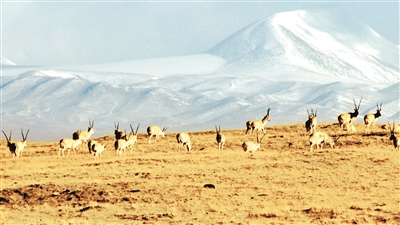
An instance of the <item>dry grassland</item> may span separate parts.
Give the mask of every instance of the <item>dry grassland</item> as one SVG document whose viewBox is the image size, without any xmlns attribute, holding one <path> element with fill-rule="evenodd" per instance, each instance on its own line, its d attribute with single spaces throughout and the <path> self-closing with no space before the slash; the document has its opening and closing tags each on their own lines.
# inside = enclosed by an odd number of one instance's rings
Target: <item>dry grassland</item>
<svg viewBox="0 0 400 225">
<path fill-rule="evenodd" d="M 150 146 L 144 133 L 139 133 L 138 144 L 122 158 L 115 155 L 113 135 L 95 139 L 108 144 L 102 158 L 97 161 L 83 145 L 79 148 L 76 156 L 58 157 L 58 142 L 50 143 L 29 142 L 20 159 L 13 159 L 3 139 L 1 143 L 1 187 L 0 204 L 2 224 L 384 224 L 400 224 L 399 195 L 399 152 L 394 150 L 393 145 L 389 140 L 389 132 L 377 127 L 372 135 L 363 135 L 364 125 L 357 124 L 358 131 L 353 133 L 339 132 L 338 125 L 322 124 L 317 127 L 333 136 L 341 136 L 335 149 L 326 147 L 310 153 L 308 140 L 303 123 L 293 125 L 267 126 L 267 132 L 260 149 L 253 154 L 243 152 L 241 145 L 244 141 L 256 139 L 254 135 L 245 135 L 245 130 L 222 130 L 228 139 L 224 152 L 218 152 L 214 130 L 190 133 L 194 145 L 192 152 L 177 152 L 176 133 L 167 133 L 165 138 Z M 204 184 L 213 184 L 216 188 L 205 188 Z"/>
</svg>

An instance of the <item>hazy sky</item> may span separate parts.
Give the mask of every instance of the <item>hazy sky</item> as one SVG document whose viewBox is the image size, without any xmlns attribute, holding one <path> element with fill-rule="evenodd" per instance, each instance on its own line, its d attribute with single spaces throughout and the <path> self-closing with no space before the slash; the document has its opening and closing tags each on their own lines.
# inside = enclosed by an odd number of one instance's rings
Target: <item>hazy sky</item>
<svg viewBox="0 0 400 225">
<path fill-rule="evenodd" d="M 240 29 L 258 20 L 278 12 L 319 7 L 333 7 L 350 14 L 362 21 L 393 43 L 399 45 L 399 1 L 377 2 L 368 2 L 364 1 L 347 3 L 343 2 L 282 1 L 248 2 L 215 2 L 209 1 L 195 2 L 176 1 L 162 2 L 115 2 L 107 1 L 100 2 L 80 1 L 22 2 L 2 0 L 1 15 L 2 30 L 1 37 L 2 56 L 19 65 L 65 65 L 88 64 L 137 59 L 163 57 L 201 53 L 209 49 Z"/>
</svg>

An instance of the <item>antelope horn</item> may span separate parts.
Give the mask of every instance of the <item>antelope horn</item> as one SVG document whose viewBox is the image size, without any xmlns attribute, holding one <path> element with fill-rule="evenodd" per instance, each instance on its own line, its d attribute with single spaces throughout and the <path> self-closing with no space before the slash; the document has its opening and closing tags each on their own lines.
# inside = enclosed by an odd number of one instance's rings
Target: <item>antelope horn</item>
<svg viewBox="0 0 400 225">
<path fill-rule="evenodd" d="M 267 113 L 268 117 L 269 116 L 270 108 L 268 108 Z"/>
<path fill-rule="evenodd" d="M 7 141 L 8 143 L 9 141 L 9 139 L 4 131 L 2 130 L 3 133 Z M 11 134 L 10 137 L 11 139 Z"/>
<path fill-rule="evenodd" d="M 137 135 L 140 124 L 141 123 L 139 123 L 136 129 L 135 135 Z"/>
<path fill-rule="evenodd" d="M 358 105 L 358 109 L 357 107 L 358 111 L 360 109 L 360 105 L 362 100 L 362 96 Z"/>
<path fill-rule="evenodd" d="M 315 116 L 316 118 L 317 116 L 317 111 L 318 109 L 316 107 Z"/>
<path fill-rule="evenodd" d="M 218 134 L 218 130 L 216 124 L 215 127 L 216 131 Z"/>
<path fill-rule="evenodd" d="M 309 110 L 307 108 L 307 113 L 309 117 L 310 115 Z"/>
<path fill-rule="evenodd" d="M 220 124 L 219 126 L 219 133 L 220 131 Z"/>
<path fill-rule="evenodd" d="M 27 140 L 28 132 L 29 134 L 30 129 L 28 129 L 24 138 L 23 141 Z M 21 130 L 22 130 L 22 129 L 21 128 Z"/>
</svg>

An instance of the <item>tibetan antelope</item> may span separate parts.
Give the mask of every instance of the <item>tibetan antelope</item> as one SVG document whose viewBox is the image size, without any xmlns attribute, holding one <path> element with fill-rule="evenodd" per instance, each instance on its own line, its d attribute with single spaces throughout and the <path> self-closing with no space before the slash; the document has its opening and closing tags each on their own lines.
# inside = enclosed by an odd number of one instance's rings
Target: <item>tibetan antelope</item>
<svg viewBox="0 0 400 225">
<path fill-rule="evenodd" d="M 97 142 L 96 142 L 92 144 L 91 148 L 91 152 L 93 152 L 95 158 L 98 159 L 100 157 L 101 157 L 102 152 L 104 151 L 106 146 L 108 145 L 106 143 L 104 146 L 104 144 Z"/>
<path fill-rule="evenodd" d="M 124 153 L 126 149 L 129 145 L 128 146 L 128 141 L 131 135 L 131 133 L 129 134 L 123 138 L 119 139 L 114 142 L 114 146 L 116 151 L 116 155 L 119 156 L 123 156 Z"/>
<path fill-rule="evenodd" d="M 58 155 L 60 156 L 61 151 L 62 152 L 62 156 L 64 156 L 64 150 L 67 149 L 68 149 L 68 157 L 71 149 L 73 150 L 75 155 L 76 155 L 76 149 L 81 143 L 82 145 L 82 140 L 80 139 L 78 139 L 64 138 L 60 140 L 60 146 Z"/>
<path fill-rule="evenodd" d="M 186 148 L 188 152 L 190 152 L 192 147 L 191 140 L 190 142 L 190 137 L 188 133 L 178 133 L 176 137 L 178 144 L 178 152 L 180 152 L 181 144 L 182 146 L 182 147 Z"/>
<path fill-rule="evenodd" d="M 90 155 L 92 152 L 92 146 L 98 142 L 95 140 L 89 140 L 87 144 L 89 152 Z"/>
<path fill-rule="evenodd" d="M 306 132 L 314 133 L 316 131 L 317 123 L 317 108 L 315 112 L 315 114 L 312 108 L 311 111 L 311 115 L 309 112 L 307 108 L 308 118 L 309 119 L 305 122 Z"/>
<path fill-rule="evenodd" d="M 367 133 L 370 132 L 370 128 L 372 125 L 372 130 L 374 130 L 375 123 L 377 119 L 381 116 L 382 104 L 381 102 L 380 106 L 376 105 L 377 106 L 376 113 L 374 113 L 366 114 L 364 117 L 364 122 L 366 126 L 365 132 Z"/>
<path fill-rule="evenodd" d="M 161 131 L 160 127 L 156 126 L 149 126 L 147 129 L 148 136 L 149 136 L 148 142 L 150 145 L 151 141 L 151 137 L 154 136 L 155 136 L 155 142 L 157 142 L 158 136 L 160 136 L 164 138 L 165 137 L 165 133 L 167 129 L 167 127 L 164 127 Z"/>
<path fill-rule="evenodd" d="M 14 157 L 16 156 L 18 157 L 22 157 L 22 152 L 26 146 L 27 146 L 26 141 L 29 131 L 29 128 L 28 131 L 27 130 L 26 135 L 24 136 L 22 128 L 21 129 L 22 141 L 11 141 L 11 137 L 12 133 L 10 130 L 10 134 L 9 139 L 7 136 L 4 131 L 2 131 L 6 138 L 7 142 L 7 146 Z"/>
<path fill-rule="evenodd" d="M 83 143 L 87 144 L 87 141 L 94 132 L 94 127 L 93 129 L 94 121 L 89 121 L 89 126 L 87 131 L 83 130 L 77 130 L 77 131 L 73 133 L 73 139 L 75 140 L 80 139 L 82 142 Z"/>
<path fill-rule="evenodd" d="M 322 144 L 322 143 L 329 144 L 333 149 L 335 143 L 339 138 L 340 136 L 335 140 L 332 139 L 327 133 L 323 132 L 315 132 L 311 134 L 309 139 L 310 143 L 310 152 L 313 151 L 313 146 L 316 145 L 317 145 L 317 149 L 320 149 Z"/>
<path fill-rule="evenodd" d="M 119 124 L 120 123 L 116 124 L 114 122 L 115 132 L 114 132 L 116 140 L 123 138 L 126 134 L 125 132 L 120 130 L 119 128 Z"/>
<path fill-rule="evenodd" d="M 265 137 L 266 134 L 264 134 L 261 138 L 261 139 L 259 139 L 258 134 L 257 132 L 257 143 L 255 143 L 252 141 L 247 141 L 242 144 L 242 149 L 243 147 L 244 152 L 248 152 L 252 153 L 258 150 L 259 149 L 260 149 L 262 139 Z"/>
<path fill-rule="evenodd" d="M 246 135 L 251 129 L 251 132 L 252 134 L 255 129 L 257 132 L 261 131 L 265 134 L 266 132 L 264 127 L 265 123 L 270 121 L 271 120 L 269 115 L 270 109 L 271 108 L 268 108 L 267 113 L 262 120 L 250 120 L 246 122 L 246 128 L 247 126 Z"/>
<path fill-rule="evenodd" d="M 351 112 L 340 114 L 338 117 L 338 121 L 341 129 L 344 130 L 344 124 L 351 124 L 357 117 L 359 113 L 360 106 L 362 98 L 361 98 L 359 103 L 357 107 L 354 97 L 353 99 L 354 105 L 355 106 L 354 111 L 355 112 Z"/>
<path fill-rule="evenodd" d="M 9 149 L 13 157 L 17 156 L 16 155 L 16 147 L 17 147 L 14 142 L 11 141 L 12 131 L 10 131 L 10 134 L 8 138 L 6 134 L 2 129 L 2 131 L 7 141 L 7 146 Z"/>
<path fill-rule="evenodd" d="M 220 125 L 219 128 L 219 130 L 215 124 L 216 132 L 216 139 L 218 146 L 218 151 L 223 151 L 223 148 L 226 141 L 225 135 L 221 133 L 220 129 Z"/>
<path fill-rule="evenodd" d="M 393 141 L 394 149 L 400 150 L 400 142 L 399 138 L 395 133 L 395 123 L 393 123 L 393 127 L 390 126 L 390 124 L 388 124 L 390 131 L 390 140 L 392 140 Z"/>
<path fill-rule="evenodd" d="M 140 122 L 137 127 L 135 133 L 133 130 L 132 126 L 130 125 L 131 130 L 131 134 L 127 139 L 127 144 L 130 150 L 131 153 L 132 151 L 132 147 L 136 142 L 137 144 L 137 135 L 140 124 Z"/>
</svg>

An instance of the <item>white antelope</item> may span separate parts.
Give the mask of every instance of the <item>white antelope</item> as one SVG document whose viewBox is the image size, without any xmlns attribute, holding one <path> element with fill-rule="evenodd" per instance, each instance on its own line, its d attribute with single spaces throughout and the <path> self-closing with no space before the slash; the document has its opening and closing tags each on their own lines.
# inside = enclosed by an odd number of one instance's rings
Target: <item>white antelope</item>
<svg viewBox="0 0 400 225">
<path fill-rule="evenodd" d="M 82 142 L 83 143 L 87 144 L 87 141 L 94 132 L 94 127 L 93 129 L 94 121 L 89 121 L 89 126 L 87 131 L 83 130 L 77 130 L 77 131 L 73 133 L 73 139 L 75 140 L 80 139 Z"/>
<path fill-rule="evenodd" d="M 137 127 L 135 132 L 134 132 L 132 127 L 130 124 L 131 132 L 131 136 L 130 134 L 127 140 L 127 144 L 130 149 L 130 152 L 132 152 L 132 146 L 137 143 L 137 135 L 140 124 L 140 122 Z"/>
<path fill-rule="evenodd" d="M 390 131 L 390 140 L 392 140 L 393 141 L 394 149 L 400 151 L 400 142 L 399 138 L 395 133 L 395 123 L 393 123 L 393 127 L 390 126 L 390 124 L 388 124 Z"/>
<path fill-rule="evenodd" d="M 340 136 L 335 140 L 332 139 L 327 133 L 323 132 L 316 132 L 312 134 L 311 134 L 309 139 L 310 143 L 310 152 L 313 151 L 313 146 L 316 145 L 317 145 L 317 149 L 320 149 L 322 144 L 322 143 L 329 144 L 333 149 L 335 143 L 339 138 Z"/>
<path fill-rule="evenodd" d="M 95 158 L 98 159 L 100 157 L 101 157 L 102 152 L 106 149 L 104 148 L 108 145 L 101 144 L 103 143 L 96 142 L 92 144 L 91 148 L 91 152 L 93 152 Z"/>
<path fill-rule="evenodd" d="M 154 136 L 155 136 L 155 142 L 157 142 L 158 136 L 160 136 L 164 138 L 165 137 L 165 133 L 167 129 L 167 127 L 164 127 L 161 131 L 160 127 L 156 126 L 149 126 L 147 129 L 148 136 L 149 136 L 148 142 L 150 145 L 151 141 L 151 137 Z"/>
<path fill-rule="evenodd" d="M 89 140 L 87 146 L 88 146 L 89 154 L 93 153 L 92 152 L 92 146 L 98 142 L 95 140 Z"/>
<path fill-rule="evenodd" d="M 218 151 L 223 151 L 223 148 L 226 141 L 226 139 L 225 135 L 221 133 L 220 127 L 219 125 L 219 130 L 215 124 L 216 132 L 216 139 L 218 146 Z"/>
<path fill-rule="evenodd" d="M 62 152 L 62 156 L 64 156 L 64 150 L 67 149 L 68 149 L 68 152 L 67 156 L 69 156 L 71 148 L 73 150 L 75 155 L 76 155 L 76 149 L 81 143 L 82 145 L 82 140 L 80 139 L 74 139 L 68 138 L 64 138 L 60 140 L 60 146 L 58 155 L 60 156 L 61 151 Z"/>
<path fill-rule="evenodd" d="M 178 133 L 176 137 L 178 144 L 178 152 L 180 152 L 181 144 L 182 146 L 182 147 L 186 148 L 188 152 L 190 152 L 192 147 L 191 140 L 190 142 L 190 137 L 188 133 Z"/>
<path fill-rule="evenodd" d="M 126 141 L 130 138 L 131 134 L 127 135 L 129 136 L 125 136 L 125 138 L 119 139 L 114 142 L 114 146 L 116 151 L 116 155 L 119 156 L 123 156 L 123 155 L 125 151 L 128 146 L 128 141 Z"/>
<path fill-rule="evenodd" d="M 269 115 L 270 109 L 271 108 L 268 108 L 267 113 L 262 120 L 250 120 L 246 122 L 246 128 L 247 126 L 246 135 L 251 129 L 251 132 L 252 134 L 255 129 L 257 132 L 261 131 L 265 134 L 266 132 L 264 127 L 266 122 L 269 122 L 271 119 Z"/>
<path fill-rule="evenodd" d="M 377 103 L 377 106 L 376 113 L 374 113 L 366 114 L 364 117 L 364 122 L 366 126 L 365 132 L 367 133 L 370 132 L 370 128 L 372 125 L 372 130 L 374 130 L 375 123 L 377 120 L 381 115 L 382 107 L 382 102 L 379 107 Z"/>
<path fill-rule="evenodd" d="M 341 129 L 344 130 L 344 124 L 351 124 L 357 117 L 359 113 L 360 106 L 362 98 L 361 98 L 359 103 L 357 107 L 354 97 L 353 99 L 354 105 L 355 106 L 354 111 L 355 112 L 351 112 L 340 114 L 338 117 L 338 121 Z"/>
<path fill-rule="evenodd" d="M 125 132 L 120 130 L 119 128 L 119 124 L 120 123 L 116 124 L 114 122 L 115 132 L 114 132 L 116 140 L 120 139 L 124 137 L 125 137 L 126 133 Z"/>
<path fill-rule="evenodd" d="M 263 135 L 261 139 L 259 139 L 258 134 L 257 132 L 257 143 L 255 143 L 252 141 L 247 141 L 242 144 L 242 149 L 243 147 L 244 152 L 248 152 L 252 153 L 260 149 L 262 139 L 264 138 L 266 134 Z"/>
<path fill-rule="evenodd" d="M 306 132 L 314 133 L 316 131 L 317 123 L 317 108 L 315 112 L 315 114 L 312 108 L 311 111 L 311 115 L 309 112 L 307 108 L 308 118 L 309 119 L 305 122 Z"/>
<path fill-rule="evenodd" d="M 4 131 L 2 131 L 6 138 L 7 142 L 7 146 L 14 157 L 16 156 L 18 157 L 22 157 L 22 152 L 26 146 L 27 146 L 26 141 L 29 131 L 29 128 L 28 131 L 26 133 L 25 137 L 21 128 L 22 141 L 11 141 L 12 132 L 10 130 L 10 134 L 9 139 L 7 136 Z"/>
</svg>

